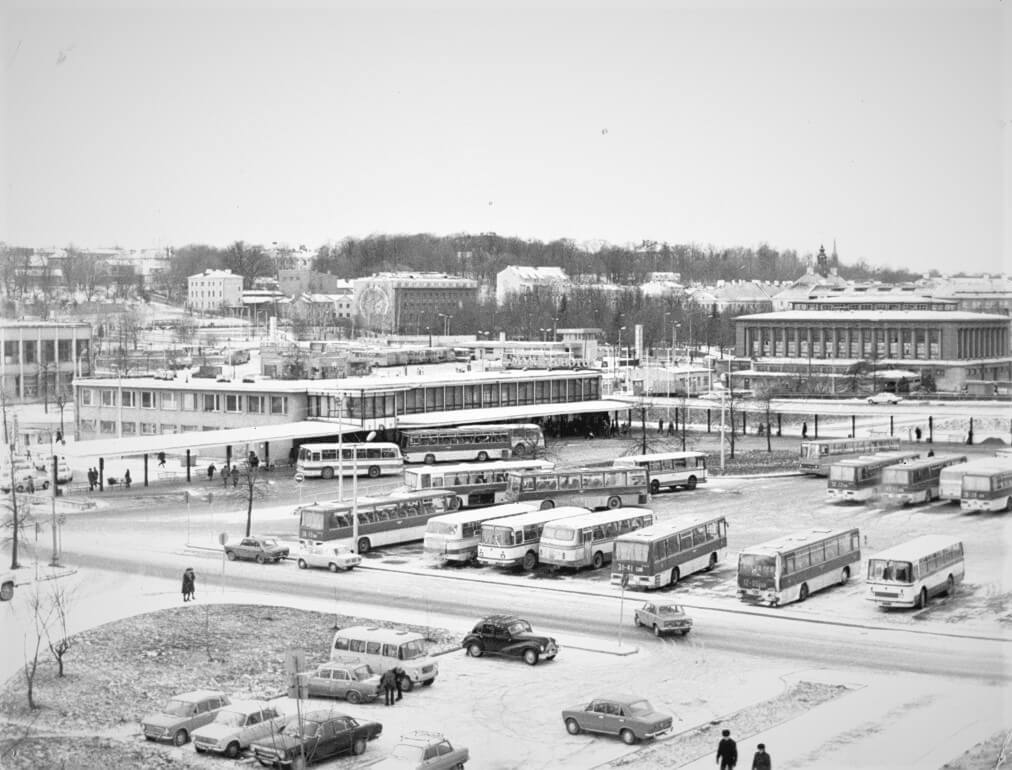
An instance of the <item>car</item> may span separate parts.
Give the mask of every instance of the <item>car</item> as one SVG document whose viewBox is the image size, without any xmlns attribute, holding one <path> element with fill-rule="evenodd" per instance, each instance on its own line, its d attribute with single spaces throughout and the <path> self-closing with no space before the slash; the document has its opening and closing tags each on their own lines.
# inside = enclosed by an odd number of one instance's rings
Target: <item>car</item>
<svg viewBox="0 0 1012 770">
<path fill-rule="evenodd" d="M 14 466 L 6 465 L 0 472 L 0 491 L 6 493 L 10 492 L 12 484 L 16 492 L 22 493 L 45 490 L 50 486 L 48 476 L 43 472 L 39 472 L 27 464 L 22 465 L 16 461 Z"/>
<path fill-rule="evenodd" d="M 375 700 L 381 693 L 380 676 L 368 665 L 363 663 L 343 662 L 329 662 L 319 666 L 313 671 L 301 674 L 307 684 L 308 697 L 326 697 L 343 698 L 354 704 Z"/>
<path fill-rule="evenodd" d="M 683 636 L 689 633 L 694 622 L 685 612 L 682 606 L 673 603 L 648 601 L 634 611 L 634 625 L 651 628 L 657 637 L 667 633 L 678 633 Z"/>
<path fill-rule="evenodd" d="M 304 752 L 306 764 L 322 761 L 347 752 L 357 756 L 365 752 L 368 742 L 378 737 L 382 731 L 382 724 L 375 722 L 362 722 L 343 713 L 327 710 L 318 710 L 291 717 L 281 728 L 279 733 L 268 738 L 255 741 L 252 745 L 254 757 L 263 767 L 290 768 Z"/>
<path fill-rule="evenodd" d="M 229 758 L 235 758 L 255 740 L 272 735 L 288 720 L 266 701 L 235 701 L 219 710 L 211 722 L 193 732 L 191 737 L 197 753 L 210 752 L 222 754 Z"/>
<path fill-rule="evenodd" d="M 15 576 L 12 571 L 6 570 L 0 573 L 0 601 L 9 601 L 13 598 L 15 589 Z"/>
<path fill-rule="evenodd" d="M 579 706 L 562 710 L 562 717 L 568 733 L 572 735 L 588 732 L 617 735 L 627 744 L 633 744 L 639 741 L 656 738 L 672 731 L 673 716 L 655 711 L 648 700 L 633 695 L 614 695 L 594 699 L 584 707 Z"/>
<path fill-rule="evenodd" d="M 401 739 L 388 757 L 376 764 L 370 767 L 374 770 L 463 770 L 464 765 L 469 759 L 469 752 L 466 747 L 458 746 L 454 747 L 442 733 L 417 730 L 402 735 Z"/>
<path fill-rule="evenodd" d="M 223 546 L 228 560 L 242 559 L 247 560 L 254 560 L 259 563 L 272 562 L 278 562 L 289 556 L 289 547 L 279 544 L 276 538 L 253 536 L 243 538 L 236 543 L 227 543 Z"/>
<path fill-rule="evenodd" d="M 559 651 L 555 638 L 534 634 L 528 621 L 512 615 L 492 615 L 484 618 L 477 623 L 471 632 L 464 637 L 462 645 L 468 655 L 477 658 L 487 654 L 521 658 L 530 665 L 535 665 L 542 659 L 553 660 Z"/>
<path fill-rule="evenodd" d="M 341 570 L 350 570 L 359 565 L 362 560 L 360 556 L 352 551 L 349 545 L 341 544 L 337 545 L 324 541 L 301 541 L 297 564 L 300 569 L 306 569 L 310 567 L 327 567 L 332 573 Z"/>
<path fill-rule="evenodd" d="M 900 403 L 903 399 L 895 394 L 887 392 L 881 392 L 866 399 L 867 403 L 872 405 L 879 404 L 895 404 Z"/>
<path fill-rule="evenodd" d="M 709 391 L 697 395 L 696 397 L 703 400 L 720 401 L 725 398 L 726 391 Z"/>
<path fill-rule="evenodd" d="M 157 710 L 146 715 L 141 722 L 143 734 L 148 741 L 169 740 L 178 747 L 188 742 L 193 731 L 213 721 L 218 711 L 231 703 L 229 696 L 220 691 L 210 690 L 198 690 L 177 695 L 171 698 Z"/>
</svg>

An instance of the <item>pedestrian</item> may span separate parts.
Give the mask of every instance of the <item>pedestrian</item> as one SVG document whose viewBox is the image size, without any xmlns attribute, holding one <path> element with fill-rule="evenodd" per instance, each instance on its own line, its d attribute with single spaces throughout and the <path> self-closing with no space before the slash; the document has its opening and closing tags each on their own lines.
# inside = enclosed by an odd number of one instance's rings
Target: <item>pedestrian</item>
<svg viewBox="0 0 1012 770">
<path fill-rule="evenodd" d="M 920 442 L 922 437 L 922 431 L 920 427 L 919 426 L 915 428 L 914 434 L 917 442 Z"/>
<path fill-rule="evenodd" d="M 166 461 L 166 456 L 165 452 L 159 452 L 157 456 L 158 458 L 158 467 L 165 467 Z"/>
<path fill-rule="evenodd" d="M 230 475 L 231 475 L 232 482 L 233 488 L 236 488 L 238 483 L 239 477 L 239 470 L 237 465 L 233 464 Z"/>
<path fill-rule="evenodd" d="M 32 495 L 35 491 L 34 476 L 29 476 L 27 480 L 27 492 Z"/>
<path fill-rule="evenodd" d="M 801 436 L 802 434 L 802 439 L 806 439 L 808 434 L 808 429 L 807 422 L 803 422 Z"/>
<path fill-rule="evenodd" d="M 97 474 L 93 468 L 89 468 L 87 474 L 89 485 L 89 491 L 93 492 L 95 487 Z"/>
<path fill-rule="evenodd" d="M 396 700 L 398 701 L 402 699 L 402 688 L 406 683 L 408 677 L 406 673 L 402 668 L 396 667 L 394 670 L 395 675 L 396 695 Z"/>
<path fill-rule="evenodd" d="M 131 480 L 132 482 L 131 475 L 129 469 L 126 469 L 124 476 L 124 484 L 125 488 L 129 489 L 131 485 Z"/>
<path fill-rule="evenodd" d="M 389 706 L 395 704 L 396 676 L 394 669 L 388 669 L 381 677 L 380 683 L 384 691 L 385 699 L 385 705 Z"/>
<path fill-rule="evenodd" d="M 258 457 L 255 452 L 251 451 L 248 457 L 248 463 L 251 469 L 255 469 L 259 466 L 260 462 Z"/>
<path fill-rule="evenodd" d="M 208 465 L 207 471 L 207 479 L 212 482 L 216 468 L 213 462 Z"/>
<path fill-rule="evenodd" d="M 719 764 L 721 770 L 734 770 L 738 759 L 736 742 L 730 736 L 730 730 L 724 729 L 722 732 L 722 737 L 719 742 L 716 756 L 716 760 Z"/>
<path fill-rule="evenodd" d="M 934 457 L 935 455 L 935 454 L 932 448 L 927 454 L 927 457 Z"/>
<path fill-rule="evenodd" d="M 658 434 L 663 434 L 664 430 L 664 423 L 663 419 L 660 419 L 658 425 Z"/>
<path fill-rule="evenodd" d="M 190 566 L 184 570 L 182 578 L 182 587 L 183 601 L 195 600 L 195 572 Z"/>
<path fill-rule="evenodd" d="M 766 752 L 764 743 L 758 743 L 757 750 L 754 755 L 751 770 L 772 770 L 771 758 L 770 755 Z"/>
<path fill-rule="evenodd" d="M 672 421 L 669 421 L 668 424 L 667 431 L 667 435 L 669 436 L 673 436 L 675 432 L 674 425 Z"/>
</svg>

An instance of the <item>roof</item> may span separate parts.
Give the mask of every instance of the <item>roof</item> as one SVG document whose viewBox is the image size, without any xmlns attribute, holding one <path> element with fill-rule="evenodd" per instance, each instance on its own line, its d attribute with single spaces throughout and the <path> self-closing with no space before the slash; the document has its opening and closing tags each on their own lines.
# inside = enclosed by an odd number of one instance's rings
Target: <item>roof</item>
<svg viewBox="0 0 1012 770">
<path fill-rule="evenodd" d="M 983 322 L 987 321 L 1009 323 L 1009 317 L 1005 315 L 952 311 L 864 310 L 788 310 L 738 316 L 734 321 L 838 321 L 842 320 L 875 322 L 888 321 L 900 322 L 923 321 L 937 322 L 942 321 Z"/>
<path fill-rule="evenodd" d="M 592 526 L 609 522 L 616 518 L 623 518 L 629 516 L 653 514 L 651 509 L 633 506 L 624 506 L 619 508 L 611 510 L 588 512 L 579 516 L 566 517 L 563 525 L 577 527 Z"/>
<path fill-rule="evenodd" d="M 244 382 L 241 377 L 234 380 L 221 381 L 213 377 L 207 378 L 190 376 L 189 381 L 177 379 L 162 379 L 154 377 L 97 377 L 75 378 L 74 383 L 75 387 L 122 387 L 128 389 L 173 390 L 182 392 L 193 391 L 218 391 L 266 393 L 305 393 L 309 387 L 319 387 L 321 380 L 302 379 L 298 380 L 268 379 L 260 379 L 253 382 Z"/>
<path fill-rule="evenodd" d="M 800 531 L 779 537 L 761 544 L 742 549 L 741 554 L 747 554 L 772 555 L 784 551 L 789 551 L 801 546 L 834 536 L 845 535 L 859 530 L 855 527 L 834 529 L 826 528 L 817 528 Z"/>
<path fill-rule="evenodd" d="M 219 690 L 211 690 L 205 689 L 203 690 L 198 690 L 182 693 L 172 696 L 172 700 L 196 701 L 212 697 L 219 697 L 227 694 Z"/>
<path fill-rule="evenodd" d="M 703 515 L 695 514 L 677 516 L 631 532 L 620 535 L 619 539 L 626 542 L 630 541 L 649 542 L 665 535 L 721 518 L 721 516 L 709 514 Z"/>
<path fill-rule="evenodd" d="M 966 455 L 934 455 L 936 456 L 908 460 L 900 464 L 896 464 L 888 469 L 914 470 L 943 463 L 950 465 L 966 464 Z"/>
<path fill-rule="evenodd" d="M 610 399 L 562 403 L 542 404 L 484 409 L 470 409 L 398 416 L 396 425 L 400 428 L 415 428 L 445 426 L 479 422 L 488 420 L 499 421 L 514 419 L 613 411 L 630 409 L 628 402 Z"/>
<path fill-rule="evenodd" d="M 589 509 L 573 506 L 563 506 L 555 508 L 540 509 L 517 515 L 497 518 L 491 523 L 513 527 L 542 522 L 547 522 L 585 514 L 589 512 Z"/>
<path fill-rule="evenodd" d="M 930 552 L 951 546 L 961 542 L 957 536 L 932 534 L 920 536 L 872 555 L 868 558 L 883 559 L 904 559 L 925 551 Z"/>
<path fill-rule="evenodd" d="M 538 500 L 528 502 L 508 503 L 473 509 L 462 509 L 446 514 L 431 518 L 428 522 L 439 522 L 449 524 L 461 522 L 471 522 L 480 523 L 494 519 L 518 515 L 538 510 L 539 506 Z"/>
<path fill-rule="evenodd" d="M 270 707 L 270 703 L 266 701 L 256 700 L 234 700 L 226 706 L 224 710 L 252 713 L 258 712 Z"/>
</svg>

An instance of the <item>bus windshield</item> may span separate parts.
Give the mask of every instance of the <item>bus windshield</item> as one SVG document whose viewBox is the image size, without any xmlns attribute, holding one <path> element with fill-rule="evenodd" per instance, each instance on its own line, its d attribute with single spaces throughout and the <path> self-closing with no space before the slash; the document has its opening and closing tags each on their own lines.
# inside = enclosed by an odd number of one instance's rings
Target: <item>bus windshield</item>
<svg viewBox="0 0 1012 770">
<path fill-rule="evenodd" d="M 642 563 L 646 563 L 648 559 L 649 545 L 645 543 L 634 543 L 617 540 L 614 547 L 614 557 L 616 561 Z"/>
<path fill-rule="evenodd" d="M 842 481 L 853 482 L 856 477 L 856 468 L 852 466 L 834 465 L 830 467 L 829 479 L 835 481 Z"/>
<path fill-rule="evenodd" d="M 489 545 L 508 546 L 513 544 L 513 531 L 511 527 L 499 526 L 494 526 L 490 527 L 483 527 L 482 532 L 482 543 Z"/>
<path fill-rule="evenodd" d="M 895 582 L 909 584 L 913 583 L 912 574 L 912 566 L 910 562 L 879 559 L 870 559 L 868 563 L 868 575 L 869 579 Z"/>
<path fill-rule="evenodd" d="M 976 491 L 991 491 L 991 476 L 964 475 L 963 480 L 963 486 L 965 490 Z"/>
<path fill-rule="evenodd" d="M 419 640 L 414 640 L 401 644 L 398 649 L 399 651 L 399 659 L 404 660 L 411 660 L 417 658 L 424 657 L 426 653 L 423 643 Z"/>
<path fill-rule="evenodd" d="M 433 520 L 430 520 L 427 525 L 426 532 L 430 534 L 452 535 L 456 534 L 457 525 L 453 523 L 441 522 Z"/>
<path fill-rule="evenodd" d="M 887 468 L 883 470 L 882 481 L 885 484 L 891 484 L 895 485 L 902 484 L 908 484 L 910 480 L 910 474 L 909 469 L 903 468 Z"/>
<path fill-rule="evenodd" d="M 563 542 L 572 542 L 576 540 L 577 533 L 573 528 L 555 525 L 557 526 L 546 525 L 542 533 L 542 539 L 553 540 Z"/>
<path fill-rule="evenodd" d="M 774 556 L 762 555 L 742 554 L 739 559 L 739 574 L 760 577 L 773 577 L 775 574 L 775 565 L 776 561 Z"/>
</svg>

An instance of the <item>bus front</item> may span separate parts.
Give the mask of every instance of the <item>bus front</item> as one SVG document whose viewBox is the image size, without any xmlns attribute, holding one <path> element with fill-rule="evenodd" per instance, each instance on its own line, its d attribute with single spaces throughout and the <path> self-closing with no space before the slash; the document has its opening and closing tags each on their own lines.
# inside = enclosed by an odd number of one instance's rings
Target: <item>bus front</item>
<svg viewBox="0 0 1012 770">
<path fill-rule="evenodd" d="M 984 473 L 967 473 L 962 477 L 961 510 L 970 511 L 994 510 L 1004 508 L 1007 504 L 1004 497 L 999 501 L 995 501 L 995 482 L 1000 474 L 992 472 Z"/>
<path fill-rule="evenodd" d="M 546 524 L 542 532 L 539 546 L 538 561 L 553 567 L 570 567 L 575 568 L 586 564 L 587 560 L 584 548 L 580 538 L 581 530 L 577 528 L 561 524 Z"/>
<path fill-rule="evenodd" d="M 829 469 L 829 476 L 827 484 L 827 501 L 851 501 L 860 499 L 858 488 L 859 467 L 850 462 L 845 461 L 832 464 Z"/>
<path fill-rule="evenodd" d="M 514 566 L 522 562 L 522 557 L 517 555 L 523 552 L 514 547 L 514 526 L 507 524 L 484 523 L 481 528 L 481 533 L 478 548 L 478 560 L 483 564 L 502 567 Z"/>
<path fill-rule="evenodd" d="M 423 556 L 426 561 L 439 564 L 449 561 L 460 562 L 466 562 L 472 560 L 476 554 L 477 548 L 476 542 L 470 544 L 470 548 L 466 548 L 461 535 L 461 523 L 454 521 L 448 521 L 443 517 L 434 517 L 427 522 L 423 540 Z"/>
<path fill-rule="evenodd" d="M 914 582 L 914 567 L 912 562 L 872 558 L 868 562 L 867 582 L 868 588 L 866 599 L 885 607 L 914 607 L 918 600 L 919 592 Z"/>
<path fill-rule="evenodd" d="M 912 469 L 905 467 L 897 466 L 883 468 L 881 479 L 880 494 L 884 501 L 893 504 L 907 504 L 915 502 L 915 495 L 912 489 Z M 917 501 L 921 501 L 922 497 L 918 496 Z"/>
<path fill-rule="evenodd" d="M 800 469 L 802 473 L 818 474 L 822 474 L 825 463 L 825 457 L 828 453 L 828 449 L 823 443 L 817 442 L 805 442 L 801 444 L 800 463 Z"/>
<path fill-rule="evenodd" d="M 939 498 L 944 500 L 953 501 L 959 501 L 962 493 L 962 479 L 966 472 L 964 469 L 957 466 L 953 466 L 942 469 L 939 480 Z"/>
<path fill-rule="evenodd" d="M 738 572 L 738 595 L 741 600 L 768 604 L 773 607 L 779 603 L 779 595 L 777 573 L 777 558 L 775 554 L 768 554 L 743 552 L 739 555 Z"/>
<path fill-rule="evenodd" d="M 624 539 L 620 536 L 615 542 L 614 549 L 613 563 L 610 581 L 612 585 L 621 585 L 625 576 L 627 588 L 660 588 L 660 572 L 652 568 L 651 553 L 651 544 L 640 540 Z"/>
</svg>

